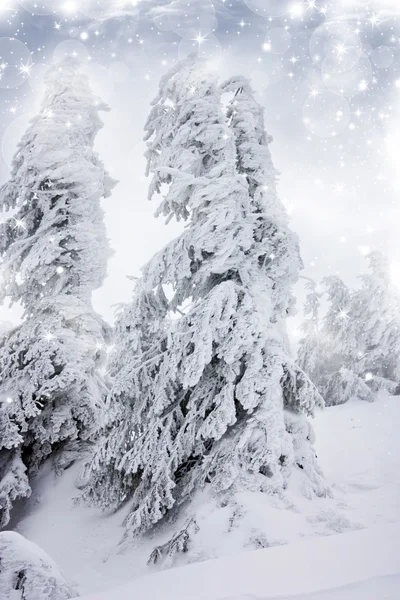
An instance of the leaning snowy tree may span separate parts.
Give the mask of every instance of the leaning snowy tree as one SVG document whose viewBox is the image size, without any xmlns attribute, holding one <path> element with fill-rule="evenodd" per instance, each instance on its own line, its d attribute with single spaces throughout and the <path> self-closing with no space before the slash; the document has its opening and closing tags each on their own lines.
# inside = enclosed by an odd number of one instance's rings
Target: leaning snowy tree
<svg viewBox="0 0 400 600">
<path fill-rule="evenodd" d="M 13 214 L 0 226 L 1 280 L 1 296 L 20 303 L 24 309 L 24 319 L 21 325 L 1 338 L 0 349 L 0 527 L 8 522 L 13 501 L 30 494 L 29 478 L 49 455 L 62 448 L 67 449 L 63 461 L 71 460 L 71 452 L 83 442 L 91 441 L 100 424 L 107 387 L 101 371 L 104 360 L 104 344 L 109 337 L 109 329 L 92 308 L 91 295 L 104 279 L 109 251 L 100 199 L 108 196 L 114 184 L 93 149 L 94 138 L 102 125 L 98 112 L 107 108 L 91 93 L 87 80 L 73 63 L 65 62 L 48 72 L 46 94 L 39 115 L 34 118 L 19 145 L 12 164 L 11 179 L 0 189 L 0 208 Z"/>
<path fill-rule="evenodd" d="M 167 518 L 176 516 L 183 503 L 188 504 L 196 490 L 210 490 L 222 504 L 234 504 L 236 491 L 258 491 L 280 495 L 289 485 L 294 470 L 306 496 L 325 495 L 328 491 L 314 458 L 312 430 L 307 419 L 323 401 L 314 386 L 290 358 L 287 346 L 285 320 L 293 305 L 291 290 L 301 264 L 296 236 L 288 230 L 287 217 L 276 196 L 276 177 L 268 147 L 270 139 L 264 132 L 263 114 L 247 81 L 239 77 L 220 87 L 214 75 L 189 59 L 162 78 L 159 91 L 146 126 L 148 143 L 148 167 L 152 176 L 149 195 L 164 194 L 157 214 L 186 221 L 185 231 L 151 259 L 144 269 L 133 305 L 132 349 L 123 348 L 118 361 L 131 360 L 126 354 L 137 355 L 138 340 L 147 340 L 143 360 L 134 359 L 130 377 L 116 375 L 112 397 L 126 407 L 110 445 L 107 439 L 89 466 L 85 496 L 103 507 L 103 480 L 119 488 L 115 508 L 130 502 L 125 524 L 127 537 L 142 535 Z M 196 530 L 195 517 L 165 545 L 155 549 L 150 560 L 187 548 L 191 532 Z M 148 319 L 156 321 L 166 309 L 164 291 L 169 298 L 167 308 L 174 316 L 165 320 L 164 332 L 149 338 Z M 151 298 L 149 317 L 142 321 L 136 311 L 143 311 L 139 298 Z M 221 100 L 224 93 L 233 96 L 226 115 Z"/>
</svg>

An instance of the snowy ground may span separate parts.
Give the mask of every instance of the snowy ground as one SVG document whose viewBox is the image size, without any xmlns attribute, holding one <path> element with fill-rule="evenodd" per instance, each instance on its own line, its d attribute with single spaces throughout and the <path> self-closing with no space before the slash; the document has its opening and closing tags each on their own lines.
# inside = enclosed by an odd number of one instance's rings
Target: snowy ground
<svg viewBox="0 0 400 600">
<path fill-rule="evenodd" d="M 398 600 L 400 596 L 400 465 L 400 398 L 380 397 L 373 405 L 356 400 L 344 406 L 327 409 L 315 419 L 319 461 L 334 492 L 335 500 L 299 501 L 288 511 L 255 502 L 253 519 L 269 519 L 273 548 L 229 556 L 235 549 L 235 535 L 230 533 L 224 546 L 219 546 L 216 552 L 224 558 L 150 575 L 145 563 L 155 541 L 116 555 L 115 550 L 122 532 L 119 526 L 123 518 L 122 513 L 109 517 L 101 517 L 89 509 L 71 504 L 77 468 L 73 468 L 57 479 L 50 473 L 43 473 L 29 502 L 29 513 L 19 523 L 17 530 L 43 548 L 60 566 L 69 580 L 75 581 L 81 594 L 96 594 L 91 600 L 247 600 L 261 600 L 277 597 L 282 600 L 288 597 L 305 600 Z M 133 579 L 134 583 L 124 591 L 104 595 L 103 591 L 119 587 Z M 200 583 L 189 591 L 185 583 L 192 575 Z M 313 595 L 318 589 L 328 591 Z M 289 542 L 288 546 L 278 546 L 283 542 Z"/>
<path fill-rule="evenodd" d="M 400 589 L 400 524 L 381 526 L 360 531 L 320 538 L 270 549 L 255 551 L 166 571 L 140 578 L 128 586 L 115 590 L 90 596 L 86 600 L 264 600 L 398 600 Z"/>
</svg>

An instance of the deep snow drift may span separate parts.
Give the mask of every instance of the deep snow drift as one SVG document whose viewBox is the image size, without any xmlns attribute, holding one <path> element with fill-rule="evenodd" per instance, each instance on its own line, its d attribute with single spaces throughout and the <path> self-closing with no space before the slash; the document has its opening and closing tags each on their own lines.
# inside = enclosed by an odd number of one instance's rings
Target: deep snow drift
<svg viewBox="0 0 400 600">
<path fill-rule="evenodd" d="M 29 511 L 15 529 L 43 548 L 58 564 L 69 581 L 77 583 L 81 594 L 102 593 L 92 598 L 112 600 L 129 600 L 133 597 L 143 600 L 197 599 L 193 592 L 200 593 L 205 579 L 215 581 L 217 588 L 207 587 L 209 596 L 198 596 L 208 600 L 233 598 L 251 600 L 304 593 L 344 586 L 357 586 L 318 596 L 321 600 L 374 599 L 393 598 L 400 598 L 400 580 L 394 576 L 365 583 L 367 579 L 397 574 L 394 566 L 398 563 L 400 536 L 400 480 L 399 457 L 400 399 L 381 396 L 372 404 L 355 400 L 345 405 L 328 409 L 317 415 L 314 423 L 319 461 L 334 492 L 334 499 L 316 499 L 312 501 L 296 497 L 287 509 L 271 507 L 271 498 L 261 498 L 256 493 L 248 498 L 249 515 L 245 518 L 264 519 L 268 527 L 270 544 L 274 546 L 285 543 L 289 545 L 228 557 L 239 549 L 240 531 L 223 535 L 224 524 L 213 522 L 212 514 L 204 518 L 204 527 L 197 544 L 199 559 L 220 555 L 223 559 L 156 574 L 146 566 L 146 561 L 157 540 L 150 540 L 117 555 L 117 546 L 122 534 L 123 511 L 112 516 L 100 516 L 86 507 L 73 505 L 71 498 L 78 493 L 73 485 L 80 466 L 73 467 L 58 479 L 50 472 L 43 472 L 27 505 Z M 138 577 L 123 596 L 113 592 L 103 596 L 104 591 L 119 587 Z M 197 586 L 195 578 L 189 597 L 185 582 L 193 571 L 200 578 Z M 241 589 L 237 588 L 239 575 L 250 584 Z M 219 573 L 219 566 L 224 565 L 229 577 Z M 186 590 L 186 595 L 178 596 L 177 588 Z M 202 556 L 200 550 L 203 543 L 207 545 Z M 328 538 L 314 537 L 342 533 Z M 305 600 L 316 600 L 316 596 L 310 595 Z M 253 579 L 258 582 L 257 587 L 251 587 Z M 227 586 L 232 577 L 232 587 Z"/>
</svg>

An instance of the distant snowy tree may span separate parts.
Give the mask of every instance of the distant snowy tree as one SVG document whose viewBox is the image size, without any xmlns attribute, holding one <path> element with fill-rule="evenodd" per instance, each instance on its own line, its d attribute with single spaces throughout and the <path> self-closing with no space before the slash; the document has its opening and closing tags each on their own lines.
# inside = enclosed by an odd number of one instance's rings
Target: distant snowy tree
<svg viewBox="0 0 400 600">
<path fill-rule="evenodd" d="M 297 361 L 299 365 L 310 378 L 321 392 L 322 379 L 324 376 L 324 367 L 323 363 L 326 358 L 326 347 L 321 329 L 321 322 L 320 307 L 323 291 L 321 287 L 314 281 L 309 279 L 306 283 L 307 294 L 303 310 L 304 314 L 304 320 L 302 324 L 303 336 L 299 342 Z"/>
<path fill-rule="evenodd" d="M 320 370 L 325 374 L 321 377 L 319 388 L 328 406 L 342 404 L 355 397 L 368 401 L 373 401 L 373 394 L 361 375 L 358 368 L 359 358 L 362 354 L 360 329 L 362 323 L 354 313 L 354 291 L 348 288 L 338 276 L 325 277 L 324 283 L 328 299 L 328 309 L 325 316 L 321 333 L 325 349 L 321 356 L 321 365 Z"/>
<path fill-rule="evenodd" d="M 292 306 L 291 288 L 301 264 L 296 237 L 287 228 L 287 218 L 275 194 L 275 175 L 268 148 L 269 139 L 263 129 L 262 110 L 254 100 L 249 84 L 243 78 L 230 81 L 221 89 L 214 75 L 189 60 L 162 78 L 159 93 L 147 123 L 149 172 L 153 175 L 149 194 L 164 193 L 158 212 L 188 222 L 183 233 L 152 258 L 145 268 L 132 309 L 137 329 L 130 347 L 122 349 L 118 360 L 133 361 L 123 378 L 117 375 L 117 388 L 112 395 L 120 397 L 124 406 L 118 434 L 112 435 L 110 450 L 105 442 L 96 459 L 100 472 L 89 485 L 89 496 L 102 506 L 102 482 L 124 481 L 123 492 L 116 495 L 120 505 L 129 499 L 130 511 L 125 522 L 128 536 L 145 533 L 190 498 L 193 492 L 206 486 L 228 501 L 237 491 L 281 492 L 288 486 L 293 469 L 298 472 L 305 495 L 326 495 L 327 489 L 317 465 L 312 445 L 313 434 L 307 419 L 324 402 L 303 371 L 294 364 L 288 353 L 285 320 Z M 138 300 L 161 289 L 173 290 L 169 302 L 150 310 L 158 319 L 167 308 L 176 315 L 166 322 L 165 335 L 154 337 L 143 358 L 137 340 L 148 340 L 148 319 Z M 187 528 L 152 555 L 151 561 L 188 546 Z M 222 110 L 221 92 L 235 92 L 228 118 Z M 138 321 L 137 312 L 143 312 L 143 324 Z"/>
<path fill-rule="evenodd" d="M 356 357 L 359 350 L 357 335 L 358 324 L 354 322 L 352 312 L 352 292 L 337 275 L 326 277 L 323 282 L 326 291 L 328 306 L 321 330 L 321 337 L 323 341 L 324 351 L 320 353 L 320 361 L 318 366 L 319 376 L 315 382 L 324 398 L 327 406 L 343 404 L 356 395 L 356 391 L 360 393 L 363 399 L 371 399 L 370 391 L 360 379 L 354 370 Z"/>
<path fill-rule="evenodd" d="M 327 277 L 323 280 L 328 302 L 328 306 L 323 323 L 323 329 L 327 344 L 329 345 L 334 356 L 334 361 L 337 366 L 341 366 L 347 361 L 347 357 L 353 356 L 356 351 L 358 346 L 357 335 L 357 324 L 352 321 L 352 290 L 344 283 L 340 277 L 335 275 Z"/>
<path fill-rule="evenodd" d="M 91 439 L 98 428 L 107 389 L 101 371 L 104 360 L 104 344 L 109 337 L 109 329 L 91 307 L 91 293 L 102 284 L 109 252 L 100 200 L 110 194 L 113 183 L 93 149 L 94 138 L 101 126 L 98 111 L 105 108 L 91 93 L 86 78 L 78 72 L 75 65 L 67 62 L 53 68 L 47 77 L 47 92 L 39 115 L 33 119 L 19 145 L 13 161 L 10 181 L 0 189 L 0 210 L 13 212 L 12 216 L 0 225 L 0 251 L 2 259 L 2 297 L 21 303 L 25 312 L 23 324 L 1 338 L 0 349 L 0 525 L 7 524 L 13 500 L 30 494 L 29 472 L 34 472 L 48 455 L 70 441 Z"/>
<path fill-rule="evenodd" d="M 373 402 L 375 392 L 383 387 L 394 393 L 398 384 L 396 369 L 398 369 L 400 345 L 398 320 L 397 297 L 390 285 L 389 273 L 383 269 L 384 261 L 382 255 L 374 254 L 370 259 L 372 263 L 372 273 L 362 276 L 362 285 L 360 289 L 350 290 L 338 276 L 327 277 L 324 281 L 324 288 L 327 298 L 327 311 L 317 333 L 313 328 L 311 315 L 317 300 L 312 292 L 308 297 L 305 307 L 305 335 L 299 345 L 299 363 L 316 385 L 328 406 L 342 404 L 355 397 Z"/>
<path fill-rule="evenodd" d="M 357 373 L 367 381 L 372 389 L 377 390 L 384 388 L 394 392 L 398 386 L 400 379 L 400 298 L 391 281 L 389 262 L 381 252 L 373 252 L 366 257 L 369 263 L 369 272 L 361 276 L 362 285 L 360 289 L 355 292 L 352 305 L 353 318 L 359 325 L 359 342 L 360 350 L 358 354 Z"/>
<path fill-rule="evenodd" d="M 57 566 L 43 550 L 17 533 L 9 531 L 0 533 L 0 598 L 10 600 L 67 600 L 78 597 L 77 593 L 67 582 Z"/>
<path fill-rule="evenodd" d="M 325 375 L 321 392 L 325 399 L 327 406 L 334 406 L 346 403 L 353 398 L 356 398 L 372 402 L 374 399 L 373 393 L 364 380 L 351 369 L 342 366 L 337 371 L 332 371 Z"/>
</svg>

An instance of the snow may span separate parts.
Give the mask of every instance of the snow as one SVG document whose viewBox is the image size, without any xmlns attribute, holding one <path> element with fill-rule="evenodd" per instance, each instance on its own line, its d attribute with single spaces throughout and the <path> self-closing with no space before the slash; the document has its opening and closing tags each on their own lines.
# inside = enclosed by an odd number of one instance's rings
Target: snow
<svg viewBox="0 0 400 600">
<path fill-rule="evenodd" d="M 76 596 L 76 591 L 72 589 L 64 579 L 57 566 L 41 549 L 15 532 L 0 532 L 0 554 L 1 558 L 0 579 L 0 598 L 10 600 L 62 600 L 68 600 Z"/>
<path fill-rule="evenodd" d="M 349 519 L 363 527 L 386 523 L 400 521 L 400 445 L 398 432 L 400 425 L 400 398 L 386 396 L 383 392 L 374 403 L 354 400 L 342 406 L 329 408 L 318 416 L 316 425 L 317 449 L 325 475 L 331 483 L 336 498 L 341 501 Z"/>
<path fill-rule="evenodd" d="M 92 509 L 73 505 L 71 498 L 79 493 L 73 487 L 79 471 L 78 464 L 57 478 L 47 469 L 38 480 L 28 504 L 30 514 L 25 514 L 16 527 L 17 531 L 40 546 L 59 566 L 68 580 L 77 584 L 81 594 L 96 600 L 263 600 L 275 597 L 284 600 L 292 595 L 297 600 L 392 600 L 400 598 L 400 564 L 398 559 L 400 540 L 400 480 L 399 457 L 400 403 L 398 397 L 389 397 L 382 394 L 373 404 L 356 400 L 318 413 L 314 423 L 317 439 L 318 458 L 334 493 L 335 499 L 302 500 L 293 511 L 271 508 L 262 517 L 270 520 L 270 526 L 287 544 L 253 552 L 237 553 L 235 532 L 230 533 L 218 548 L 221 558 L 157 573 L 145 565 L 156 540 L 150 540 L 119 554 L 117 546 L 123 532 L 121 525 L 125 511 L 109 516 L 100 516 Z M 258 498 L 253 497 L 255 517 L 263 511 Z M 189 593 L 185 582 L 193 576 Z M 120 592 L 106 592 L 130 584 Z M 210 595 L 201 596 L 203 589 Z M 317 590 L 328 591 L 316 595 Z"/>
<path fill-rule="evenodd" d="M 121 589 L 89 596 L 86 600 L 129 600 L 134 597 L 143 600 L 240 600 L 295 597 L 309 600 L 323 598 L 334 600 L 349 598 L 354 599 L 352 593 L 355 589 L 361 600 L 383 598 L 382 585 L 390 594 L 397 589 L 397 597 L 400 590 L 400 566 L 398 558 L 400 550 L 400 522 L 394 526 L 388 525 L 345 534 L 315 539 L 307 542 L 251 552 L 170 570 L 144 577 Z M 379 593 L 373 596 L 371 591 L 375 588 Z M 329 590 L 320 595 L 322 590 Z M 337 590 L 339 581 L 341 589 Z"/>
</svg>

